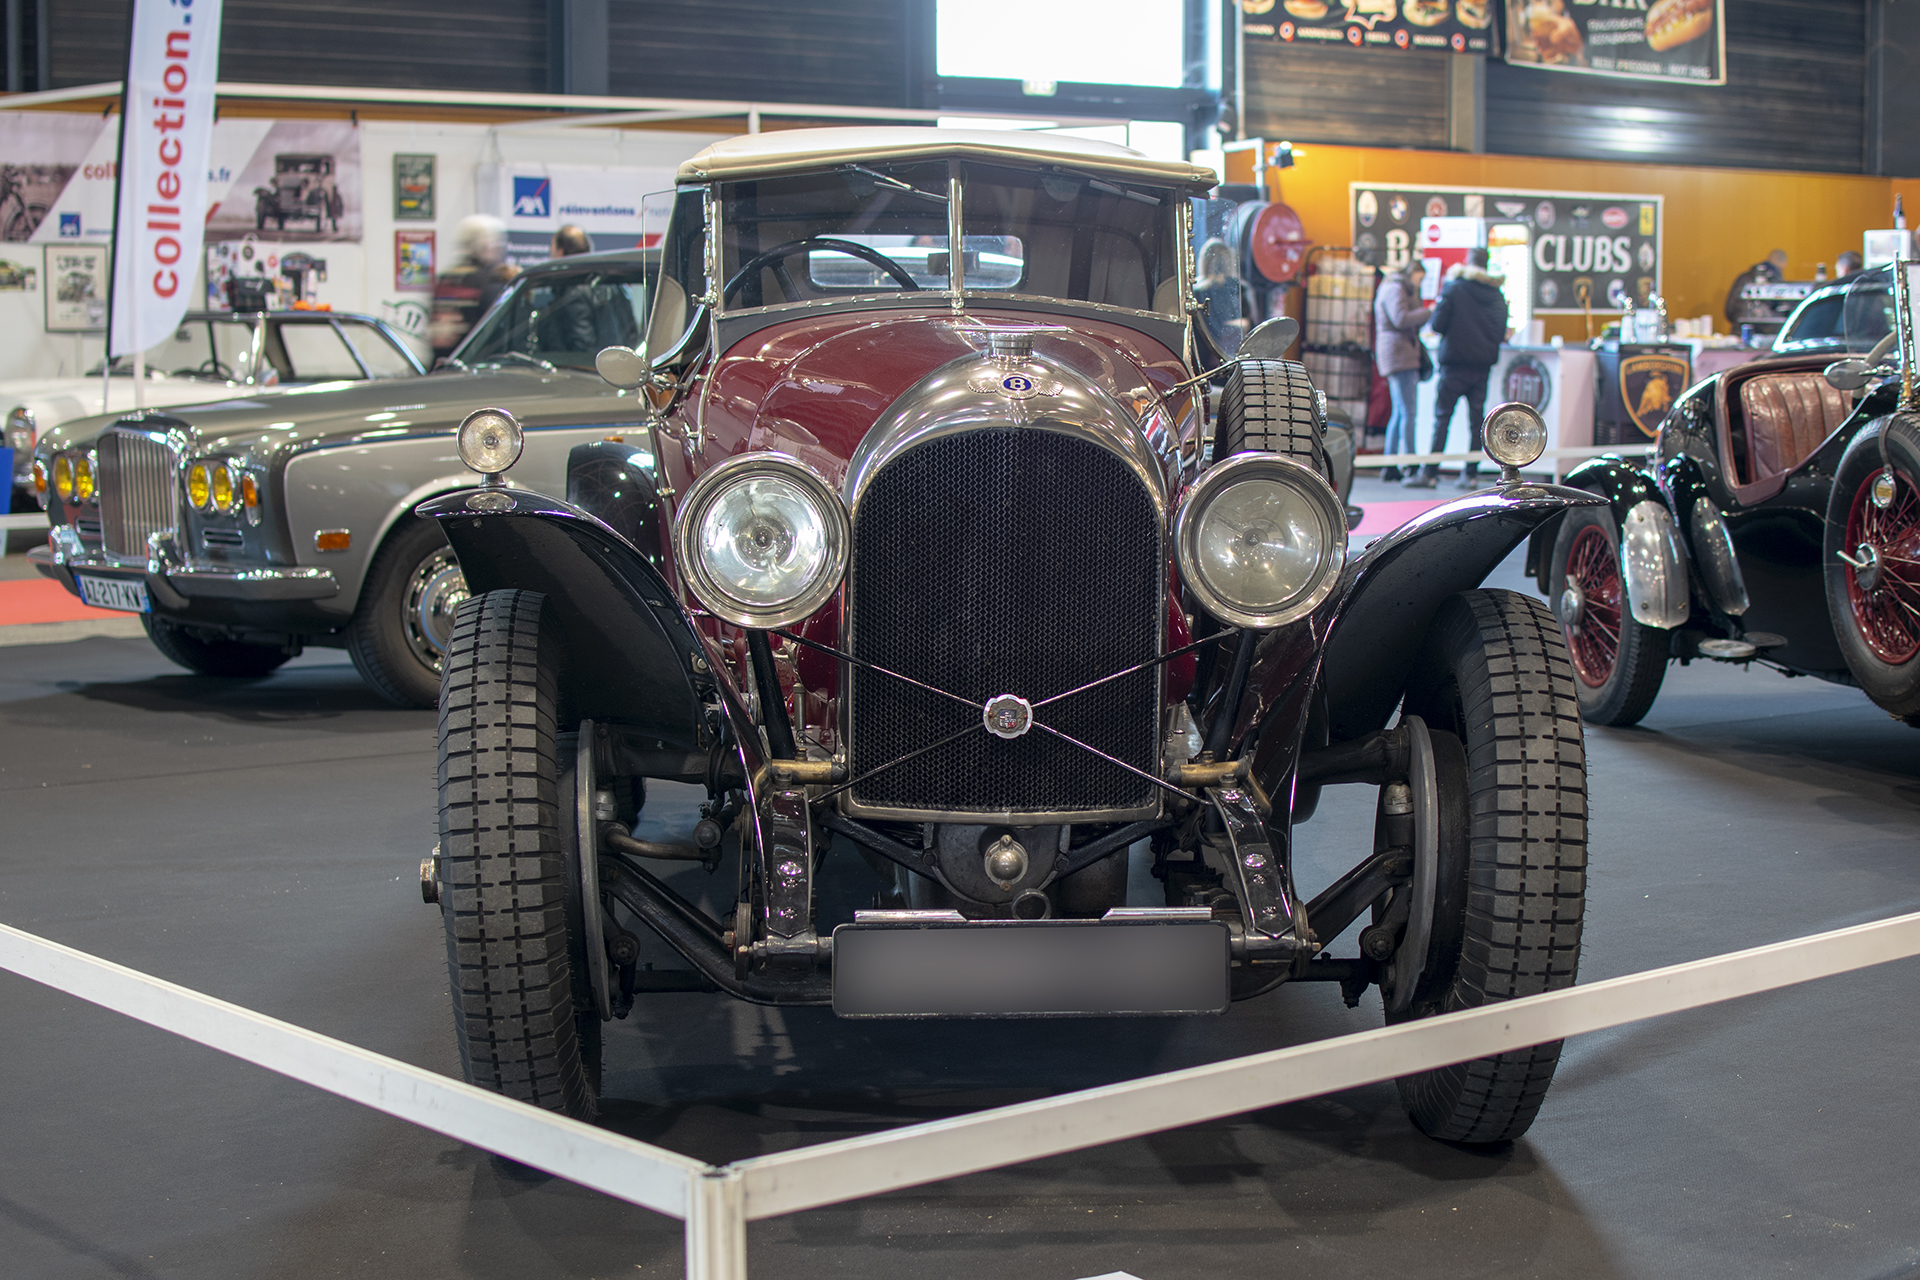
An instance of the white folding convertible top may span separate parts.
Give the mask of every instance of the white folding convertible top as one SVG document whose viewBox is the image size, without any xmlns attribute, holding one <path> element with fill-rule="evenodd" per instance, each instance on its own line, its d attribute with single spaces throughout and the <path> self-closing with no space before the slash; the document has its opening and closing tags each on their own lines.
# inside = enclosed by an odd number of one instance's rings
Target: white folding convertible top
<svg viewBox="0 0 1920 1280">
<path fill-rule="evenodd" d="M 1078 171 L 1164 186 L 1211 188 L 1217 180 L 1211 169 L 1185 163 L 1156 161 L 1126 146 L 1078 137 L 1022 131 L 946 129 L 889 126 L 799 129 L 738 136 L 710 145 L 679 167 L 679 182 L 732 181 L 828 168 L 838 165 L 955 157 L 1007 162 L 1027 166 L 1065 166 Z"/>
</svg>

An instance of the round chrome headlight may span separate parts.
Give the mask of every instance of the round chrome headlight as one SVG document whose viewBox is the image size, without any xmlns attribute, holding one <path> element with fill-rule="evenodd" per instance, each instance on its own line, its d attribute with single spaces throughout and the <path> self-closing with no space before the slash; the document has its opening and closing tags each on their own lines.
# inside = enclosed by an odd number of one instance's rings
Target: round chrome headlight
<svg viewBox="0 0 1920 1280">
<path fill-rule="evenodd" d="M 1346 556 L 1346 527 L 1344 507 L 1322 476 L 1304 464 L 1277 454 L 1248 453 L 1232 456 L 1205 471 L 1183 500 L 1175 525 L 1176 554 L 1183 580 L 1210 614 L 1232 625 L 1260 629 L 1282 626 L 1311 612 L 1332 593 Z"/>
<path fill-rule="evenodd" d="M 688 489 L 673 531 L 677 561 L 690 590 L 702 606 L 725 621 L 757 629 L 790 626 L 817 611 L 839 587 L 845 569 L 850 538 L 848 514 L 840 497 L 818 474 L 794 457 L 761 453 L 736 456 L 703 473 Z"/>
<path fill-rule="evenodd" d="M 1521 402 L 1510 402 L 1495 407 L 1486 417 L 1482 447 L 1489 458 L 1502 467 L 1517 468 L 1529 465 L 1539 459 L 1547 444 L 1547 429 L 1541 414 L 1531 406 Z"/>
<path fill-rule="evenodd" d="M 464 465 L 481 475 L 497 475 L 509 469 L 520 456 L 524 441 L 523 432 L 508 410 L 484 407 L 468 415 L 459 425 L 457 437 L 458 452 Z"/>
</svg>

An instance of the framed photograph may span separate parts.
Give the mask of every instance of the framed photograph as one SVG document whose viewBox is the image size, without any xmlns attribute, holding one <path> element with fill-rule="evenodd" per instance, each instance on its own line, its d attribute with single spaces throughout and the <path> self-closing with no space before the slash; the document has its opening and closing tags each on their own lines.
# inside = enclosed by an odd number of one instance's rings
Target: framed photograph
<svg viewBox="0 0 1920 1280">
<path fill-rule="evenodd" d="M 394 218 L 399 221 L 433 221 L 435 217 L 435 154 L 400 154 L 393 155 Z"/>
<path fill-rule="evenodd" d="M 395 230 L 395 289 L 432 291 L 435 281 L 435 232 L 431 230 Z"/>
<path fill-rule="evenodd" d="M 109 286 L 108 267 L 109 248 L 105 245 L 71 245 L 49 244 L 45 246 L 45 270 L 42 288 L 45 301 L 45 329 L 50 332 L 97 332 L 106 329 L 106 312 Z"/>
</svg>

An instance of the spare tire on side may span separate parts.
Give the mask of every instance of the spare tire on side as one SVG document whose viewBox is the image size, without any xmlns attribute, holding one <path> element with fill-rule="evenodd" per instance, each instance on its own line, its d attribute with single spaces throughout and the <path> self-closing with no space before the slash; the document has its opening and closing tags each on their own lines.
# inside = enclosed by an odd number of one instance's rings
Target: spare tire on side
<svg viewBox="0 0 1920 1280">
<path fill-rule="evenodd" d="M 1223 390 L 1217 419 L 1214 456 L 1216 460 L 1247 451 L 1267 451 L 1292 457 L 1310 466 L 1332 483 L 1332 474 L 1323 440 L 1324 423 L 1309 375 L 1303 364 L 1286 360 L 1248 361 L 1236 363 Z"/>
</svg>

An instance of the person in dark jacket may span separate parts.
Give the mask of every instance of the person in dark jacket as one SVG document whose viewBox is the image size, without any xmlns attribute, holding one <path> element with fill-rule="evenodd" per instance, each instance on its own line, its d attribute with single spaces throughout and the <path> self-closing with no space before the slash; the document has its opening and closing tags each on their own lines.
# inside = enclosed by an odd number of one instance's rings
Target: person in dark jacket
<svg viewBox="0 0 1920 1280">
<path fill-rule="evenodd" d="M 563 353 L 596 353 L 601 345 L 597 340 L 596 312 L 590 284 L 583 278 L 567 286 L 547 310 L 540 323 L 541 350 Z M 567 223 L 551 238 L 552 255 L 555 259 L 593 252 L 593 241 L 581 227 Z"/>
<path fill-rule="evenodd" d="M 1420 375 L 1419 331 L 1431 315 L 1432 308 L 1421 305 L 1420 287 L 1425 271 L 1417 258 L 1404 268 L 1386 275 L 1377 292 L 1374 305 L 1376 371 L 1388 383 L 1392 406 L 1383 450 L 1389 456 L 1417 452 L 1415 402 Z M 1397 481 L 1403 478 L 1397 466 L 1388 466 L 1380 472 L 1382 481 Z"/>
<path fill-rule="evenodd" d="M 1479 248 L 1469 251 L 1467 263 L 1451 268 L 1429 325 L 1440 336 L 1435 418 L 1430 453 L 1444 452 L 1455 407 L 1463 397 L 1467 403 L 1471 449 L 1479 451 L 1489 376 L 1508 333 L 1509 310 L 1502 288 L 1506 277 L 1489 272 L 1489 252 Z M 1439 465 L 1430 463 L 1406 483 L 1413 487 L 1432 488 L 1438 483 Z M 1459 488 L 1476 487 L 1478 463 L 1470 460 L 1463 468 Z"/>
</svg>

